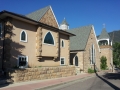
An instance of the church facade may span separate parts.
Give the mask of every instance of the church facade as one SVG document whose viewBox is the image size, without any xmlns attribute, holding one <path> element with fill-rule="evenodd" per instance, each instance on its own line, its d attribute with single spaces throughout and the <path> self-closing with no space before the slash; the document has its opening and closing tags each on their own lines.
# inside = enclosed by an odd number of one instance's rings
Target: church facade
<svg viewBox="0 0 120 90">
<path fill-rule="evenodd" d="M 95 30 L 93 25 L 90 25 L 72 29 L 69 29 L 69 25 L 65 19 L 63 21 L 59 26 L 51 6 L 47 6 L 47 7 L 41 9 L 33 12 L 27 15 L 22 15 L 7 11 L 1 11 L 0 14 L 0 33 L 1 31 L 0 38 L 0 52 L 1 50 L 0 57 L 0 70 L 7 68 L 19 67 L 20 68 L 36 67 L 43 66 L 64 66 L 73 65 L 75 66 L 78 73 L 83 72 L 87 72 L 89 68 L 100 70 L 100 57 L 104 55 L 107 57 L 107 64 L 108 68 L 111 68 L 112 62 L 112 42 L 109 37 L 107 33 L 104 29 L 98 39 L 96 36 Z"/>
<path fill-rule="evenodd" d="M 46 7 L 31 13 L 25 16 L 17 14 L 12 12 L 6 11 L 1 11 L 0 14 L 0 25 L 1 36 L 0 40 L 1 46 L 0 51 L 1 49 L 0 58 L 0 69 L 11 68 L 17 67 L 20 68 L 39 67 L 44 66 L 56 66 L 69 65 L 69 59 L 70 55 L 69 46 L 70 40 L 68 39 L 72 36 L 74 36 L 75 35 L 71 33 L 63 30 L 60 30 L 55 16 L 52 10 L 51 6 L 47 6 L 49 7 Z"/>
<path fill-rule="evenodd" d="M 61 29 L 68 31 L 76 35 L 77 36 L 70 37 L 70 65 L 74 65 L 76 66 L 76 70 L 78 73 L 83 72 L 88 72 L 88 69 L 93 69 L 93 70 L 95 69 L 99 71 L 100 69 L 101 62 L 100 59 L 102 56 L 105 56 L 107 60 L 107 67 L 108 69 L 112 69 L 113 65 L 113 61 L 112 48 L 112 41 L 109 36 L 105 28 L 104 27 L 99 37 L 97 39 L 96 34 L 94 28 L 94 26 L 92 25 L 85 26 L 72 29 L 69 29 L 69 25 L 65 19 L 64 19 L 60 26 Z"/>
</svg>

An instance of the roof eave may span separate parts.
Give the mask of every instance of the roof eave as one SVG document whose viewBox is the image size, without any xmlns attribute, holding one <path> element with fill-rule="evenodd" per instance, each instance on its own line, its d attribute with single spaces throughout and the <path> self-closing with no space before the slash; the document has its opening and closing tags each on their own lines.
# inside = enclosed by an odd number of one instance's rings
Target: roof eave
<svg viewBox="0 0 120 90">
<path fill-rule="evenodd" d="M 24 21 L 35 25 L 38 25 L 48 28 L 55 30 L 56 30 L 61 33 L 71 36 L 76 36 L 74 34 L 64 31 L 49 25 L 39 22 L 24 16 L 14 13 L 4 10 L 5 11 L 1 11 L 0 14 L 0 18 L 3 19 L 1 18 L 2 16 L 6 17 L 10 17 Z"/>
<path fill-rule="evenodd" d="M 59 32 L 63 34 L 66 34 L 70 36 L 76 36 L 76 35 L 69 32 L 67 32 L 63 30 L 59 29 Z"/>
</svg>

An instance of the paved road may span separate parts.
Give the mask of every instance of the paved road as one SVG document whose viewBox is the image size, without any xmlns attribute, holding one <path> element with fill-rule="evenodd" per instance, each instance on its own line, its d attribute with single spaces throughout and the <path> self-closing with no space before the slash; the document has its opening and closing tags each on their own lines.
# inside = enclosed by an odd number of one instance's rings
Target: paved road
<svg viewBox="0 0 120 90">
<path fill-rule="evenodd" d="M 104 75 L 100 75 L 100 76 L 96 74 L 96 76 L 94 77 L 89 78 L 81 80 L 79 80 L 65 84 L 52 87 L 50 87 L 43 89 L 39 89 L 42 90 L 120 90 L 120 73 L 116 72 L 118 73 L 109 73 Z"/>
</svg>

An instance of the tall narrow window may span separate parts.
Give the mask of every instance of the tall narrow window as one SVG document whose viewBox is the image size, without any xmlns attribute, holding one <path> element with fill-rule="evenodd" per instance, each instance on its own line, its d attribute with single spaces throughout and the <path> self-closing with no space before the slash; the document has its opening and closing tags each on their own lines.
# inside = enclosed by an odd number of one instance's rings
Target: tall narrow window
<svg viewBox="0 0 120 90">
<path fill-rule="evenodd" d="M 64 47 L 64 41 L 62 39 L 61 46 Z"/>
<path fill-rule="evenodd" d="M 0 23 L 0 38 L 2 35 L 2 23 Z"/>
<path fill-rule="evenodd" d="M 75 66 L 78 66 L 78 58 L 79 57 L 75 56 Z"/>
<path fill-rule="evenodd" d="M 54 40 L 52 34 L 49 32 L 48 32 L 45 37 L 44 39 L 44 43 L 54 45 Z"/>
<path fill-rule="evenodd" d="M 60 65 L 65 65 L 65 58 L 62 58 L 61 56 L 60 61 Z"/>
<path fill-rule="evenodd" d="M 95 63 L 95 57 L 96 55 L 95 54 L 96 52 L 93 44 L 92 47 L 90 49 L 90 63 L 93 64 Z"/>
<path fill-rule="evenodd" d="M 25 31 L 22 31 L 20 37 L 20 41 L 27 42 L 27 35 Z"/>
</svg>

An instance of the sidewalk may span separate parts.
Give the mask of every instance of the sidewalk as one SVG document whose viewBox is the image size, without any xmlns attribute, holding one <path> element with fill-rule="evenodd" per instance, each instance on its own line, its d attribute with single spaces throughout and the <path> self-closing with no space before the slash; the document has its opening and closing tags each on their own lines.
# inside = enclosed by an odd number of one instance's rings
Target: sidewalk
<svg viewBox="0 0 120 90">
<path fill-rule="evenodd" d="M 0 85 L 0 90 L 33 90 L 42 88 L 55 85 L 60 84 L 66 83 L 72 81 L 85 78 L 92 77 L 96 75 L 94 74 L 83 73 L 81 74 L 67 77 L 63 77 L 54 79 L 38 80 L 34 81 L 24 82 L 12 84 L 1 86 Z M 100 72 L 97 74 L 102 74 L 105 72 Z"/>
</svg>

